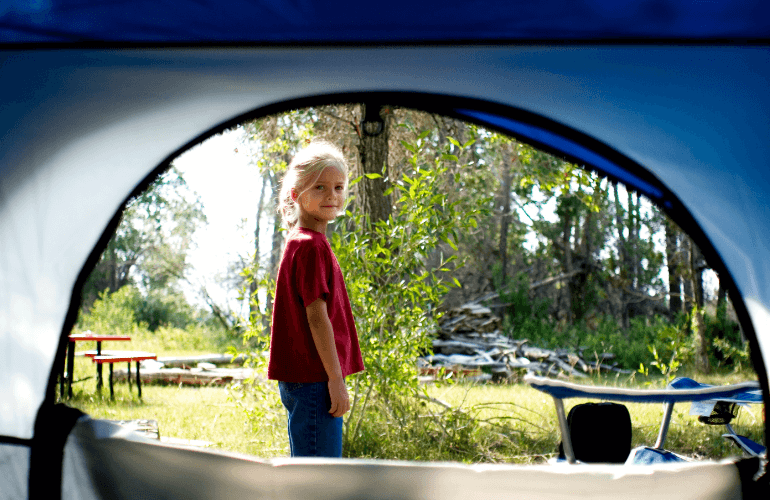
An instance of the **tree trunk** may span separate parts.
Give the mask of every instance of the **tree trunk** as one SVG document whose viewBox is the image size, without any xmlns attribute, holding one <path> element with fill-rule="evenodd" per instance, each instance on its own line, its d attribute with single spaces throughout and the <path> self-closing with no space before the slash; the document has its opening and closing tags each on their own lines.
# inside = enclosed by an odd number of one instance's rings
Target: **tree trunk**
<svg viewBox="0 0 770 500">
<path fill-rule="evenodd" d="M 717 298 L 716 315 L 717 320 L 720 327 L 721 337 L 724 337 L 724 330 L 727 320 L 727 290 L 723 283 L 721 275 L 719 275 L 719 285 Z"/>
<path fill-rule="evenodd" d="M 696 245 L 692 244 L 692 250 L 691 254 L 692 262 L 692 274 L 693 282 L 692 286 L 695 303 L 699 309 L 703 307 L 704 303 L 703 274 L 705 267 L 702 254 Z"/>
<path fill-rule="evenodd" d="M 682 312 L 683 303 L 682 300 L 682 283 L 679 254 L 678 231 L 676 227 L 672 221 L 666 217 L 665 227 L 666 243 L 666 257 L 668 273 L 669 293 L 669 311 L 672 319 Z"/>
<path fill-rule="evenodd" d="M 640 263 L 638 247 L 639 247 L 640 226 L 639 221 L 639 201 L 638 194 L 635 194 L 631 191 L 627 191 L 628 214 L 627 223 L 629 232 L 627 242 L 626 265 L 629 275 L 629 287 L 631 291 L 638 291 L 640 272 Z"/>
<path fill-rule="evenodd" d="M 119 268 L 117 258 L 117 252 L 114 244 L 109 243 L 109 248 L 110 257 L 109 264 L 109 285 L 110 292 L 114 292 L 118 290 L 119 276 Z"/>
<path fill-rule="evenodd" d="M 628 311 L 629 299 L 628 294 L 625 289 L 629 287 L 629 270 L 627 266 L 628 260 L 628 247 L 625 235 L 624 211 L 619 196 L 618 183 L 614 184 L 614 196 L 616 220 L 616 225 L 618 236 L 618 260 L 619 272 L 620 308 L 621 324 L 624 331 L 628 330 L 630 326 L 629 309 Z"/>
<path fill-rule="evenodd" d="M 508 252 L 508 235 L 511 218 L 511 191 L 513 179 L 512 171 L 513 165 L 518 158 L 514 159 L 512 153 L 513 148 L 509 143 L 503 146 L 503 153 L 501 161 L 501 181 L 499 201 L 498 206 L 501 212 L 500 217 L 500 229 L 498 247 L 498 251 L 501 267 L 500 282 L 500 288 L 504 290 L 507 286 Z M 505 305 L 494 308 L 494 312 L 503 319 L 506 317 L 508 309 Z"/>
<path fill-rule="evenodd" d="M 710 372 L 708 353 L 707 339 L 705 325 L 703 314 L 703 310 L 699 308 L 695 308 L 693 311 L 691 326 L 695 339 L 696 350 L 695 363 L 696 370 L 700 373 L 706 374 Z"/>
<path fill-rule="evenodd" d="M 511 218 L 511 190 L 513 179 L 512 171 L 513 165 L 517 160 L 512 153 L 512 146 L 508 144 L 503 155 L 502 164 L 501 209 L 499 251 L 501 262 L 501 286 L 506 287 L 508 260 L 508 231 Z"/>
<path fill-rule="evenodd" d="M 268 270 L 271 281 L 275 281 L 283 249 L 283 235 L 281 229 L 281 217 L 276 213 L 274 216 L 273 233 L 271 243 L 271 252 Z M 277 196 L 280 187 L 276 173 L 270 173 L 269 177 L 273 195 Z M 267 314 L 265 315 L 266 321 L 272 308 L 273 303 L 271 294 L 268 294 L 266 306 L 266 310 Z"/>
<path fill-rule="evenodd" d="M 363 120 L 361 128 L 360 142 L 358 147 L 363 174 L 377 174 L 383 177 L 372 179 L 364 178 L 359 184 L 360 207 L 372 223 L 388 219 L 392 211 L 390 197 L 383 195 L 389 186 L 387 167 L 389 147 L 390 124 L 392 120 L 392 107 L 370 102 L 361 105 Z"/>
<path fill-rule="evenodd" d="M 718 275 L 719 281 L 716 310 L 716 327 L 714 333 L 714 338 L 725 339 L 728 333 L 727 310 L 727 290 L 723 283 L 721 275 Z M 723 358 L 720 351 L 715 351 L 715 355 L 721 362 Z"/>
<path fill-rule="evenodd" d="M 254 240 L 255 251 L 252 266 L 252 272 L 251 281 L 249 284 L 249 307 L 250 315 L 253 316 L 259 312 L 259 300 L 257 292 L 258 286 L 258 274 L 260 266 L 260 235 L 261 221 L 267 184 L 268 184 L 267 172 L 262 178 L 262 185 L 256 213 L 256 224 Z"/>
<path fill-rule="evenodd" d="M 585 214 L 581 224 L 579 216 L 575 222 L 576 232 L 582 229 L 582 235 L 579 241 L 576 233 L 575 237 L 575 244 L 579 265 L 575 266 L 574 257 L 573 260 L 573 271 L 580 271 L 570 283 L 572 288 L 573 320 L 582 322 L 596 305 L 595 294 L 594 251 L 593 247 L 596 229 L 596 217 L 594 211 L 590 210 L 582 210 Z M 603 192 L 600 181 L 594 187 L 592 194 L 594 200 L 600 199 L 607 194 Z"/>
<path fill-rule="evenodd" d="M 684 310 L 686 314 L 690 314 L 692 311 L 695 304 L 694 301 L 695 293 L 693 287 L 692 265 L 691 267 L 693 248 L 693 244 L 691 238 L 683 238 L 680 246 L 682 259 L 684 260 L 684 265 L 686 268 L 686 275 L 683 280 L 683 294 Z"/>
<path fill-rule="evenodd" d="M 565 273 L 569 274 L 573 272 L 572 255 L 572 215 L 569 208 L 564 213 L 562 241 L 564 246 L 563 267 Z M 573 276 L 567 288 L 567 303 L 566 307 L 567 317 L 567 323 L 572 324 L 574 319 L 573 310 L 573 296 L 572 298 L 573 287 L 572 282 L 575 278 Z"/>
<path fill-rule="evenodd" d="M 693 310 L 692 329 L 696 345 L 696 355 L 695 359 L 696 369 L 699 373 L 710 373 L 709 354 L 709 340 L 707 336 L 703 314 L 704 298 L 702 277 L 704 268 L 702 262 L 703 260 L 699 250 L 695 245 L 691 243 L 691 275 L 695 306 Z"/>
</svg>

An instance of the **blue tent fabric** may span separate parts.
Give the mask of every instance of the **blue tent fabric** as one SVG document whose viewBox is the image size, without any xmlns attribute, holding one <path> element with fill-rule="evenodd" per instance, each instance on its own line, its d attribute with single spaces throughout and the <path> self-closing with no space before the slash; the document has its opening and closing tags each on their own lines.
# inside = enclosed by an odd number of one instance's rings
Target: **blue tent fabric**
<svg viewBox="0 0 770 500">
<path fill-rule="evenodd" d="M 642 178 L 627 170 L 617 165 L 605 157 L 576 142 L 545 128 L 506 117 L 475 110 L 457 109 L 457 113 L 464 118 L 478 121 L 488 126 L 496 127 L 520 139 L 525 139 L 532 143 L 542 147 L 557 150 L 564 155 L 568 155 L 580 164 L 587 164 L 635 189 L 660 205 L 666 208 L 672 208 L 672 201 L 658 184 Z"/>
<path fill-rule="evenodd" d="M 71 43 L 94 42 L 169 43 L 382 43 L 449 41 L 564 40 L 631 39 L 754 40 L 770 38 L 770 4 L 762 0 L 699 0 L 677 1 L 653 0 L 609 1 L 605 0 L 564 0 L 545 2 L 517 1 L 411 2 L 402 0 L 381 3 L 355 1 L 331 2 L 259 0 L 203 1 L 153 0 L 123 2 L 107 2 L 95 0 L 11 0 L 0 3 L 0 43 Z"/>
<path fill-rule="evenodd" d="M 629 455 L 626 465 L 642 465 L 646 466 L 659 464 L 672 463 L 676 463 L 685 461 L 682 457 L 670 451 L 657 449 L 643 446 L 643 447 L 634 448 Z"/>
<path fill-rule="evenodd" d="M 407 94 L 452 113 L 527 136 L 641 189 L 665 206 L 671 199 L 691 222 L 699 241 L 724 261 L 726 280 L 736 287 L 736 310 L 752 344 L 753 361 L 766 396 L 770 353 L 770 221 L 767 142 L 770 107 L 766 90 L 770 75 L 770 5 L 764 0 L 633 0 L 614 2 L 596 0 L 421 2 L 349 2 L 210 0 L 181 1 L 7 0 L 0 4 L 0 117 L 6 128 L 0 148 L 0 406 L 0 492 L 11 498 L 25 498 L 35 417 L 40 407 L 54 400 L 54 382 L 77 310 L 80 286 L 117 224 L 123 202 L 143 188 L 182 151 L 241 120 L 288 109 L 377 93 L 392 97 L 391 105 Z M 605 471 L 565 474 L 531 468 L 480 471 L 472 468 L 349 462 L 271 466 L 212 454 L 98 438 L 79 423 L 68 440 L 63 488 L 73 498 L 135 496 L 138 476 L 148 497 L 172 491 L 186 498 L 276 496 L 306 499 L 308 490 L 326 498 L 364 498 L 382 490 L 403 498 L 486 496 L 570 496 L 595 500 L 598 476 L 605 498 L 648 498 L 648 488 L 675 491 L 677 499 L 731 498 L 742 485 L 734 466 L 720 462 L 634 474 Z"/>
</svg>

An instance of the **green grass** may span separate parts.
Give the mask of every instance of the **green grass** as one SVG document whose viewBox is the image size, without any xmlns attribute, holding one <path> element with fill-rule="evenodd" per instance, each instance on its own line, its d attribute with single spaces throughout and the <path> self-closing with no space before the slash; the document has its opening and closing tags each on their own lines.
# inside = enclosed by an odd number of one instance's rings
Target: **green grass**
<svg viewBox="0 0 770 500">
<path fill-rule="evenodd" d="M 508 438 L 519 445 L 489 446 L 493 453 L 488 453 L 485 461 L 497 462 L 540 463 L 555 455 L 560 437 L 554 404 L 551 397 L 524 384 L 508 385 L 474 385 L 458 384 L 453 386 L 432 387 L 429 392 L 431 396 L 464 409 L 473 417 L 491 427 L 505 423 L 509 426 Z M 667 449 L 690 457 L 718 459 L 739 455 L 738 449 L 720 436 L 724 433 L 724 426 L 711 426 L 700 423 L 695 416 L 689 416 L 690 404 L 679 404 L 674 407 L 674 412 L 665 445 Z M 655 443 L 663 414 L 663 404 L 626 404 L 631 415 L 633 432 L 632 446 L 651 445 Z M 737 433 L 745 435 L 758 442 L 763 442 L 763 430 L 762 408 L 759 404 L 741 409 L 732 424 Z M 709 383 L 722 384 L 736 383 L 747 379 L 736 374 L 725 376 L 693 377 Z M 572 399 L 564 401 L 566 413 L 572 406 L 591 400 Z M 494 452 L 496 448 L 515 453 L 510 455 Z M 604 385 L 614 385 L 610 380 L 598 381 Z M 627 385 L 631 387 L 645 387 L 637 382 Z"/>
<path fill-rule="evenodd" d="M 107 383 L 108 368 L 104 370 L 104 387 L 98 392 L 96 388 L 95 367 L 89 360 L 78 358 L 76 362 L 75 380 L 92 377 L 73 385 L 73 398 L 63 400 L 69 405 L 80 409 L 94 418 L 112 420 L 152 419 L 158 422 L 160 435 L 177 439 L 207 441 L 210 448 L 264 457 L 283 456 L 288 455 L 288 442 L 285 436 L 285 423 L 275 418 L 267 425 L 254 426 L 248 421 L 231 388 L 218 386 L 205 387 L 142 384 L 142 399 L 138 398 L 136 387 L 133 383 L 130 392 L 127 382 L 114 383 L 115 397 L 111 400 Z"/>
<path fill-rule="evenodd" d="M 77 408 L 97 419 L 118 420 L 151 419 L 158 421 L 160 436 L 188 440 L 208 441 L 210 448 L 265 457 L 286 456 L 289 449 L 282 415 L 274 411 L 259 425 L 253 425 L 243 410 L 244 403 L 230 387 L 196 387 L 169 385 L 142 384 L 142 399 L 138 398 L 135 383 L 130 391 L 127 382 L 115 382 L 115 399 L 110 398 L 107 380 L 109 369 L 106 364 L 103 369 L 104 387 L 98 392 L 96 386 L 96 366 L 88 357 L 76 356 L 74 373 L 73 398 L 63 400 L 69 405 Z M 130 333 L 131 342 L 103 342 L 102 350 L 132 350 L 153 352 L 160 356 L 186 356 L 220 352 L 216 341 L 206 335 L 202 329 L 190 331 L 162 327 L 155 332 L 137 329 Z M 76 353 L 96 349 L 96 342 L 77 342 Z M 121 363 L 114 368 L 125 368 L 127 364 Z"/>
<path fill-rule="evenodd" d="M 492 384 L 480 385 L 461 382 L 449 385 L 432 385 L 427 388 L 428 395 L 451 405 L 453 410 L 428 401 L 384 408 L 367 415 L 359 441 L 346 447 L 346 454 L 357 457 L 421 460 L 454 460 L 469 463 L 543 463 L 555 455 L 560 437 L 553 401 L 550 397 L 523 384 Z M 265 390 L 246 397 L 238 389 L 219 387 L 182 387 L 174 385 L 143 385 L 143 399 L 138 399 L 135 385 L 130 392 L 125 382 L 115 383 L 115 399 L 111 400 L 106 385 L 100 393 L 96 390 L 95 367 L 89 359 L 76 358 L 75 380 L 87 379 L 73 385 L 74 397 L 66 402 L 96 418 L 114 420 L 157 419 L 161 436 L 209 442 L 211 448 L 268 458 L 288 455 L 285 416 L 271 383 Z M 717 459 L 739 455 L 738 450 L 721 438 L 723 427 L 704 425 L 688 414 L 689 404 L 676 405 L 665 448 L 693 457 Z M 660 404 L 627 404 L 633 424 L 633 446 L 655 443 L 663 410 Z M 733 425 L 736 431 L 759 442 L 763 440 L 762 406 L 741 409 Z M 745 374 L 693 376 L 700 381 L 717 384 L 729 384 L 756 377 Z M 588 383 L 637 387 L 651 386 L 649 381 L 623 378 L 590 379 Z M 161 351 L 160 355 L 201 353 L 181 349 Z M 131 349 L 147 349 L 153 344 L 132 343 Z M 582 400 L 568 400 L 565 405 L 567 411 Z M 661 387 L 664 382 L 654 379 L 651 387 Z M 78 344 L 78 350 L 89 348 Z"/>
</svg>

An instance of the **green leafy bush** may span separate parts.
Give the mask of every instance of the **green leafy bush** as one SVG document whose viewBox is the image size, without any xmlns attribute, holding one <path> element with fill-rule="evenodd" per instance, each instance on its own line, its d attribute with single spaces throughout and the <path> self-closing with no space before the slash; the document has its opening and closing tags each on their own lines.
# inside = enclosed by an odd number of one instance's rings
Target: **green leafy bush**
<svg viewBox="0 0 770 500">
<path fill-rule="evenodd" d="M 529 276 L 525 273 L 520 273 L 513 278 L 509 279 L 505 286 L 498 285 L 500 301 L 507 305 L 505 320 L 504 331 L 513 338 L 527 338 L 535 340 L 540 340 L 554 330 L 554 326 L 548 315 L 550 304 L 549 299 L 536 299 L 530 296 L 529 287 Z"/>
<path fill-rule="evenodd" d="M 89 312 L 81 314 L 78 321 L 78 328 L 84 331 L 89 330 L 100 334 L 123 335 L 130 335 L 138 328 L 135 311 L 140 298 L 138 290 L 131 286 L 126 286 L 113 293 L 108 290 L 99 293 L 99 297 L 93 304 Z"/>
<path fill-rule="evenodd" d="M 415 143 L 402 143 L 410 153 L 408 169 L 386 194 L 397 193 L 393 214 L 387 220 L 371 223 L 359 214 L 349 214 L 337 226 L 338 230 L 331 236 L 331 244 L 341 266 L 346 271 L 346 282 L 356 320 L 366 371 L 353 378 L 353 406 L 346 422 L 345 437 L 346 449 L 360 438 L 366 428 L 364 424 L 378 408 L 393 408 L 404 405 L 419 393 L 416 358 L 431 350 L 431 343 L 439 314 L 437 309 L 450 286 L 460 284 L 447 276 L 456 264 L 454 257 L 438 256 L 439 265 L 434 268 L 426 264 L 440 252 L 439 244 L 443 242 L 456 251 L 457 231 L 474 227 L 479 210 L 474 204 L 465 204 L 461 197 L 453 198 L 445 194 L 446 160 L 457 161 L 457 156 L 447 153 L 432 158 L 425 150 L 427 133 L 422 133 Z M 381 182 L 376 175 L 368 174 L 366 182 Z M 449 141 L 457 147 L 459 143 Z"/>
<path fill-rule="evenodd" d="M 355 457 L 429 461 L 440 460 L 453 460 L 467 462 L 478 462 L 484 459 L 488 448 L 485 443 L 491 440 L 499 440 L 499 430 L 482 426 L 466 409 L 440 406 L 427 401 L 404 396 L 392 396 L 387 398 L 377 397 L 372 399 L 366 419 L 358 429 L 355 439 L 349 439 L 346 444 L 346 455 Z"/>
<path fill-rule="evenodd" d="M 189 305 L 182 293 L 168 293 L 157 291 L 150 291 L 147 295 L 143 295 L 134 285 L 127 285 L 112 293 L 108 290 L 101 292 L 89 311 L 81 315 L 80 326 L 85 329 L 103 332 L 105 328 L 114 330 L 127 332 L 131 330 L 133 324 L 155 332 L 159 327 L 164 326 L 184 329 L 189 325 L 198 322 L 199 312 Z"/>
<path fill-rule="evenodd" d="M 99 334 L 128 335 L 132 337 L 132 349 L 148 350 L 153 352 L 184 351 L 218 351 L 222 348 L 225 332 L 206 324 L 195 317 L 192 307 L 187 304 L 182 296 L 156 296 L 144 297 L 135 286 L 128 285 L 111 294 L 108 290 L 101 293 L 88 312 L 81 311 L 76 328 L 81 331 L 89 330 Z M 149 326 L 147 317 L 156 321 L 154 329 Z"/>
<path fill-rule="evenodd" d="M 197 312 L 188 303 L 183 295 L 179 293 L 165 293 L 153 290 L 145 296 L 140 295 L 134 304 L 137 322 L 146 324 L 149 331 L 155 331 L 162 326 L 184 329 L 196 322 Z"/>
<path fill-rule="evenodd" d="M 688 339 L 686 330 L 684 326 L 670 325 L 666 325 L 658 333 L 655 339 L 648 347 L 653 359 L 649 364 L 656 367 L 663 377 L 666 385 L 672 381 L 679 370 L 681 368 L 692 359 L 693 348 L 691 339 Z M 649 368 L 640 363 L 640 372 L 648 375 Z"/>
<path fill-rule="evenodd" d="M 736 322 L 730 320 L 725 314 L 721 314 L 718 310 L 715 316 L 704 314 L 704 320 L 707 338 L 710 339 L 714 348 L 710 354 L 710 362 L 712 366 L 719 367 L 730 367 L 740 370 L 744 364 L 750 364 L 750 360 L 748 347 L 748 343 L 743 340 L 740 327 Z"/>
</svg>

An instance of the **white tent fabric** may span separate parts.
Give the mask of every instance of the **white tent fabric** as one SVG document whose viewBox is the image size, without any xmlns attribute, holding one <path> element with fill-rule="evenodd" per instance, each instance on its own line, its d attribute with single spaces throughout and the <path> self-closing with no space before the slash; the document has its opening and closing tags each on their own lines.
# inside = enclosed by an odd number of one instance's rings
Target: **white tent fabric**
<svg viewBox="0 0 770 500">
<path fill-rule="evenodd" d="M 469 465 L 446 463 L 421 464 L 408 462 L 340 459 L 280 459 L 264 460 L 219 453 L 206 453 L 192 449 L 156 445 L 135 440 L 110 439 L 110 429 L 85 417 L 72 431 L 65 452 L 63 498 L 76 499 L 174 497 L 187 499 L 280 498 L 286 500 L 367 498 L 371 499 L 496 498 L 616 500 L 648 500 L 652 498 L 679 500 L 740 499 L 741 486 L 737 470 L 731 462 L 695 462 L 663 467 L 606 465 L 554 466 Z"/>
<path fill-rule="evenodd" d="M 465 98 L 498 105 L 502 114 L 519 109 L 583 133 L 649 170 L 678 197 L 699 224 L 731 274 L 747 308 L 761 353 L 757 368 L 767 398 L 766 368 L 770 362 L 770 214 L 766 201 L 770 192 L 768 140 L 770 129 L 770 51 L 761 46 L 518 46 L 287 47 L 219 48 L 0 50 L 0 80 L 3 84 L 0 123 L 7 124 L 0 145 L 0 436 L 9 444 L 0 444 L 0 469 L 24 473 L 17 461 L 30 455 L 23 443 L 32 438 L 36 414 L 45 398 L 77 277 L 113 216 L 138 184 L 154 169 L 210 133 L 248 113 L 300 99 L 327 95 L 330 102 L 358 92 L 406 92 L 452 109 L 453 99 Z M 650 469 L 622 486 L 624 491 L 651 487 L 669 473 Z M 121 443 L 118 447 L 128 456 L 157 458 L 167 452 L 155 446 Z M 333 466 L 335 474 L 356 476 L 351 470 L 384 472 L 393 466 L 346 463 L 346 467 Z M 726 475 L 711 486 L 716 497 L 724 498 L 734 491 L 735 477 Z M 486 477 L 470 469 L 435 470 L 481 484 Z M 723 465 L 693 467 L 694 485 L 702 474 L 722 474 Z M 509 477 L 537 476 L 542 469 L 527 468 Z M 608 480 L 626 472 L 599 472 Z M 277 469 L 281 473 L 306 466 L 300 464 Z M 550 471 L 541 477 L 545 481 L 561 472 Z M 240 466 L 230 463 L 230 474 L 237 474 Z M 432 482 L 415 469 L 419 481 Z M 367 483 L 375 497 L 377 483 Z M 89 452 L 101 453 L 98 443 Z"/>
<path fill-rule="evenodd" d="M 741 499 L 741 484 L 737 470 L 731 462 L 696 462 L 662 466 L 570 465 L 515 466 L 505 465 L 468 465 L 445 463 L 422 464 L 407 462 L 365 460 L 283 459 L 264 460 L 231 454 L 205 452 L 194 448 L 160 445 L 116 425 L 83 417 L 70 434 L 64 452 L 62 498 L 70 500 L 94 500 L 104 498 L 183 498 L 187 499 L 280 498 L 285 500 L 368 498 L 372 499 L 477 498 L 498 498 L 614 500 L 618 498 L 646 500 L 650 498 L 680 500 Z M 0 499 L 25 498 L 29 451 L 25 446 L 0 446 L 0 462 L 4 475 L 0 480 Z"/>
</svg>

